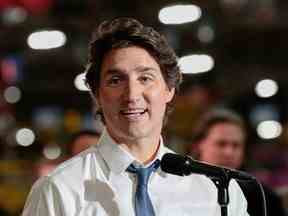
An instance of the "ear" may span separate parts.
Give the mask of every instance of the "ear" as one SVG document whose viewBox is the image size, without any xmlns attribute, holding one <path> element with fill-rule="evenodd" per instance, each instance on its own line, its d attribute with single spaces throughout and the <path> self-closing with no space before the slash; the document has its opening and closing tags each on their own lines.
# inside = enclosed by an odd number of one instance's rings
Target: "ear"
<svg viewBox="0 0 288 216">
<path fill-rule="evenodd" d="M 171 101 L 173 98 L 175 94 L 175 88 L 170 88 L 172 89 L 167 88 L 166 95 L 166 103 L 172 102 Z"/>
</svg>

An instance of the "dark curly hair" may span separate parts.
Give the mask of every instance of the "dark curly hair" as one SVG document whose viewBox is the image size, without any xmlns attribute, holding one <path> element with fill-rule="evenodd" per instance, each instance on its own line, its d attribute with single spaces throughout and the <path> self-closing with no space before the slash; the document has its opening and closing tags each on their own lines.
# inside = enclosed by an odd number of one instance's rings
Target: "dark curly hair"
<svg viewBox="0 0 288 216">
<path fill-rule="evenodd" d="M 106 54 L 113 49 L 130 47 L 133 46 L 138 46 L 147 50 L 159 65 L 165 81 L 169 89 L 175 88 L 176 94 L 179 90 L 179 86 L 182 80 L 182 76 L 177 62 L 177 58 L 174 51 L 169 45 L 164 36 L 160 34 L 152 28 L 144 26 L 138 21 L 132 18 L 118 18 L 111 21 L 105 21 L 95 30 L 89 49 L 89 57 L 86 69 L 86 82 L 94 99 L 98 92 L 100 80 L 100 72 L 103 59 Z M 175 95 L 173 99 L 168 105 L 166 111 L 166 117 L 173 107 Z M 103 114 L 100 109 L 96 107 L 96 114 L 100 114 L 104 122 Z"/>
</svg>

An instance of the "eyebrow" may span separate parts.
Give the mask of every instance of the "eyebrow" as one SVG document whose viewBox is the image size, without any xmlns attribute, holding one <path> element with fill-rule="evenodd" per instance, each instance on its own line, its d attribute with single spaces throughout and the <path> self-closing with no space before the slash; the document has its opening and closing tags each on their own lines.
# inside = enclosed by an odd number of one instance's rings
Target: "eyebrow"
<svg viewBox="0 0 288 216">
<path fill-rule="evenodd" d="M 111 69 L 107 70 L 104 74 L 104 76 L 117 74 L 121 73 L 121 70 L 115 69 Z"/>
<path fill-rule="evenodd" d="M 151 71 L 157 71 L 157 69 L 153 67 L 143 66 L 139 66 L 135 68 L 135 71 L 140 72 L 144 72 L 153 70 Z"/>
<path fill-rule="evenodd" d="M 138 66 L 134 69 L 136 72 L 143 73 L 141 72 L 153 71 L 157 71 L 157 69 L 153 67 L 143 66 Z M 114 68 L 116 69 L 110 68 L 112 69 L 108 69 L 105 73 L 105 76 L 110 75 L 121 74 L 122 72 L 122 70 L 120 69 Z"/>
</svg>

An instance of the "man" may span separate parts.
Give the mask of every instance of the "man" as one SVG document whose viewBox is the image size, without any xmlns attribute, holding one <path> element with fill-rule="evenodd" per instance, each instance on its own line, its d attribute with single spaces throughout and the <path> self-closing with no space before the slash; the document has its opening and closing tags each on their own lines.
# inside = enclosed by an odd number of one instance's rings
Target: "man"
<svg viewBox="0 0 288 216">
<path fill-rule="evenodd" d="M 212 164 L 226 167 L 234 169 L 239 169 L 243 165 L 245 149 L 246 136 L 246 132 L 244 123 L 240 116 L 235 113 L 228 110 L 223 109 L 221 110 L 214 110 L 204 115 L 195 131 L 192 148 L 190 152 L 194 153 L 199 160 Z M 251 216 L 263 216 L 263 209 L 262 194 L 255 182 L 238 181 L 244 193 L 248 202 L 248 211 Z M 268 216 L 272 215 L 283 216 L 285 215 L 281 200 L 271 189 L 263 185 L 266 199 L 267 211 Z"/>
<path fill-rule="evenodd" d="M 236 114 L 227 110 L 214 110 L 209 112 L 200 119 L 199 124 L 196 128 L 193 134 L 193 139 L 192 152 L 196 153 L 196 157 L 200 160 L 213 164 L 221 166 L 226 166 L 234 169 L 238 169 L 242 164 L 244 156 L 246 133 L 245 135 L 244 123 L 240 117 Z"/>
<path fill-rule="evenodd" d="M 48 176 L 39 180 L 33 188 L 28 198 L 22 216 L 81 216 L 98 216 L 102 215 L 117 216 L 159 216 L 192 215 L 202 216 L 211 215 L 220 215 L 220 208 L 217 203 L 217 189 L 211 180 L 201 175 L 192 175 L 188 177 L 175 176 L 163 172 L 159 166 L 159 161 L 164 154 L 171 151 L 164 146 L 161 132 L 165 118 L 170 109 L 181 80 L 181 75 L 174 52 L 169 46 L 165 38 L 153 29 L 145 26 L 132 18 L 121 18 L 102 23 L 98 28 L 95 36 L 90 45 L 90 55 L 86 78 L 97 107 L 97 113 L 102 116 L 105 127 L 98 144 L 81 153 L 63 164 Z M 229 216 L 246 216 L 246 201 L 240 189 L 235 181 L 231 181 L 230 187 L 231 197 L 229 208 Z"/>
</svg>

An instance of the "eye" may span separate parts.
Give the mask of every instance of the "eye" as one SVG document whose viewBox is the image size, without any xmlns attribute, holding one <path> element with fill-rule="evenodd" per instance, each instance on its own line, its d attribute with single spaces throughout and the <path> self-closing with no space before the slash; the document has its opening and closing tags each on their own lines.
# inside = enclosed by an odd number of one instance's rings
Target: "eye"
<svg viewBox="0 0 288 216">
<path fill-rule="evenodd" d="M 224 148 L 226 146 L 226 142 L 222 140 L 220 140 L 217 142 L 217 146 L 220 148 Z"/>
<path fill-rule="evenodd" d="M 122 80 L 120 76 L 114 76 L 110 77 L 107 81 L 107 84 L 110 86 L 116 86 L 120 84 Z"/>
<path fill-rule="evenodd" d="M 153 77 L 149 75 L 142 75 L 144 76 L 140 76 L 140 78 L 139 78 L 141 82 L 141 83 L 146 84 L 147 84 L 153 81 Z"/>
</svg>

